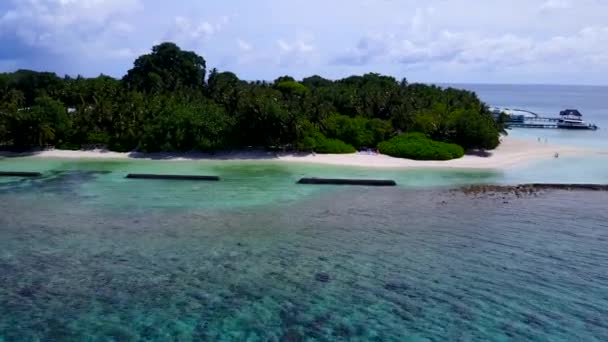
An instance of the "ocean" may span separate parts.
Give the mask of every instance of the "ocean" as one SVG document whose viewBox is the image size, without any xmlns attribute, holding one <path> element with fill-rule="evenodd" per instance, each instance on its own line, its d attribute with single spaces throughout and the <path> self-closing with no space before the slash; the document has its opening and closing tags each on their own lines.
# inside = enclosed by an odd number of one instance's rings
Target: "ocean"
<svg viewBox="0 0 608 342">
<path fill-rule="evenodd" d="M 0 170 L 44 171 L 45 176 L 38 179 L 0 179 L 0 341 L 337 341 L 341 340 L 370 341 L 606 341 L 608 337 L 608 192 L 548 191 L 529 194 L 498 193 L 470 194 L 457 189 L 470 184 L 514 184 L 538 181 L 608 183 L 608 159 L 596 156 L 552 159 L 504 171 L 446 170 L 388 170 L 265 162 L 176 162 L 137 160 L 93 161 L 23 158 L 0 158 Z M 608 104 L 601 103 L 607 87 L 466 86 L 491 105 L 524 108 L 548 114 L 570 107 L 577 107 L 587 119 L 608 130 Z M 392 178 L 400 184 L 394 188 L 307 186 L 294 184 L 303 176 Z M 539 134 L 553 142 L 570 142 L 582 146 L 607 144 L 604 129 L 594 132 L 509 131 L 512 135 L 533 139 Z M 156 172 L 218 174 L 224 181 L 212 183 L 124 179 L 129 172 Z"/>
<path fill-rule="evenodd" d="M 585 121 L 596 124 L 601 129 L 594 132 L 545 129 L 543 130 L 533 129 L 513 130 L 513 135 L 519 137 L 549 139 L 550 143 L 574 145 L 585 147 L 591 147 L 608 148 L 608 86 L 577 86 L 543 85 L 481 85 L 455 84 L 450 86 L 474 91 L 486 104 L 500 108 L 523 109 L 537 113 L 544 117 L 559 117 L 560 111 L 567 109 L 578 109 L 582 114 Z"/>
<path fill-rule="evenodd" d="M 452 86 L 473 91 L 486 103 L 491 106 L 514 109 L 525 109 L 547 117 L 559 117 L 559 112 L 566 109 L 578 109 L 583 115 L 585 122 L 594 123 L 600 128 L 596 131 L 581 131 L 550 129 L 513 129 L 508 131 L 509 136 L 556 145 L 573 146 L 590 149 L 608 150 L 608 86 L 527 85 L 473 85 L 461 84 Z M 544 160 L 511 170 L 505 173 L 501 180 L 508 183 L 543 182 L 570 183 L 608 183 L 608 154 L 604 153 L 600 155 L 583 156 Z"/>
</svg>

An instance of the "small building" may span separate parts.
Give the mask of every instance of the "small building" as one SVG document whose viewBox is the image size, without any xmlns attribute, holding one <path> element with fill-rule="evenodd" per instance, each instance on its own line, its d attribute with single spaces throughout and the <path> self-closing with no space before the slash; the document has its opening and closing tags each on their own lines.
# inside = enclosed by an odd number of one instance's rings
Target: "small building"
<svg viewBox="0 0 608 342">
<path fill-rule="evenodd" d="M 583 116 L 582 115 L 578 110 L 574 109 L 567 109 L 560 112 L 560 116 L 564 116 L 577 117 L 579 118 Z"/>
</svg>

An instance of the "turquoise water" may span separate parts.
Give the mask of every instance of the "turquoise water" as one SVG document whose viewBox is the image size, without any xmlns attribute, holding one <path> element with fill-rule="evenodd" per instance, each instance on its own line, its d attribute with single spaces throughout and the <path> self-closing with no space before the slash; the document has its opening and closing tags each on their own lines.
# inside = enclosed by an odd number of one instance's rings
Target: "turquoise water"
<svg viewBox="0 0 608 342">
<path fill-rule="evenodd" d="M 540 137 L 543 142 L 546 138 L 549 143 L 608 149 L 608 100 L 607 102 L 608 86 L 566 86 L 544 85 L 471 85 L 463 84 L 454 86 L 474 91 L 488 105 L 502 108 L 521 109 L 529 110 L 546 117 L 558 117 L 561 110 L 568 109 L 576 109 L 580 110 L 585 121 L 594 123 L 601 128 L 597 131 L 577 131 L 546 129 L 514 129 L 509 133 L 516 137 L 527 138 L 535 140 Z"/>
<path fill-rule="evenodd" d="M 40 179 L 26 180 L 6 178 L 0 180 L 0 188 L 10 192 L 29 193 L 35 195 L 48 191 L 69 192 L 90 205 L 123 207 L 189 207 L 226 208 L 272 204 L 280 205 L 321 193 L 331 192 L 339 188 L 330 186 L 296 186 L 296 182 L 302 177 L 353 178 L 378 178 L 395 179 L 402 187 L 413 188 L 430 187 L 441 187 L 491 182 L 502 174 L 494 171 L 404 170 L 389 169 L 383 170 L 352 167 L 335 167 L 323 165 L 270 162 L 211 162 L 189 161 L 177 162 L 138 160 L 116 161 L 85 161 L 27 158 L 8 158 L 0 161 L 0 171 L 19 170 L 40 171 L 46 176 Z M 221 182 L 148 181 L 125 179 L 127 173 L 160 173 L 217 175 L 223 178 Z M 70 184 L 70 189 L 65 189 L 65 184 Z"/>
<path fill-rule="evenodd" d="M 188 182 L 120 181 L 111 174 L 71 171 L 36 181 L 5 182 L 0 189 L 0 340 L 7 341 L 132 341 L 199 340 L 218 341 L 381 340 L 400 341 L 459 340 L 600 341 L 608 339 L 608 248 L 608 217 L 606 193 L 553 192 L 520 199 L 504 195 L 473 197 L 443 189 L 409 188 L 329 188 L 271 184 L 285 175 L 278 171 L 274 176 L 260 175 L 264 186 L 237 180 L 241 173 L 233 169 L 234 188 L 221 183 L 194 185 Z"/>
<path fill-rule="evenodd" d="M 178 162 L 135 160 L 96 161 L 24 158 L 0 158 L 0 170 L 41 171 L 45 175 L 38 179 L 0 178 L 0 341 L 523 341 L 608 341 L 608 194 L 599 192 L 546 192 L 521 198 L 507 194 L 465 195 L 453 187 L 481 183 L 573 182 L 608 183 L 608 156 L 596 155 L 545 160 L 503 171 L 373 169 L 265 162 Z M 394 178 L 400 186 L 392 188 L 306 186 L 294 184 L 300 177 Z M 222 182 L 127 180 L 125 174 L 142 172 L 219 175 Z M 580 146 L 606 143 L 601 135 L 549 136 L 550 142 L 568 140 Z M 533 91 L 524 87 L 519 94 L 509 86 L 502 90 L 511 107 L 525 101 Z M 511 131 L 532 140 L 539 133 Z M 554 96 L 568 98 L 568 91 L 555 89 Z M 596 90 L 585 95 L 595 99 Z"/>
<path fill-rule="evenodd" d="M 548 117 L 558 117 L 561 110 L 573 108 L 581 111 L 584 120 L 597 124 L 601 128 L 596 131 L 580 131 L 549 129 L 513 129 L 508 131 L 510 136 L 521 139 L 526 139 L 536 142 L 540 138 L 541 142 L 553 145 L 570 146 L 592 149 L 603 150 L 603 155 L 581 156 L 551 160 L 544 160 L 522 167 L 507 171 L 501 181 L 507 183 L 545 182 L 580 183 L 608 183 L 608 124 L 608 86 L 566 86 L 544 85 L 471 85 L 463 84 L 454 86 L 475 91 L 483 101 L 492 106 L 507 108 L 527 109 Z"/>
</svg>

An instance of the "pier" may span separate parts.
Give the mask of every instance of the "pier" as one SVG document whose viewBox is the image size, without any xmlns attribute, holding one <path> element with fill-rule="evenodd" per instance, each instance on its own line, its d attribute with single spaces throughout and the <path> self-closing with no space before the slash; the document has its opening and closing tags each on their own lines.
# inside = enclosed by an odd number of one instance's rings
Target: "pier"
<svg viewBox="0 0 608 342">
<path fill-rule="evenodd" d="M 559 128 L 557 124 L 559 120 L 558 118 L 536 117 L 534 118 L 527 118 L 522 121 L 511 121 L 506 123 L 506 126 L 510 128 L 512 127 L 523 128 L 548 128 L 555 129 Z"/>
<path fill-rule="evenodd" d="M 597 125 L 591 123 L 587 123 L 582 120 L 582 114 L 577 109 L 567 109 L 560 112 L 559 118 L 543 117 L 536 113 L 525 109 L 508 109 L 492 108 L 491 111 L 495 119 L 501 118 L 501 115 L 506 114 L 508 118 L 505 124 L 505 128 L 537 128 L 560 129 L 571 129 L 594 130 L 598 129 Z M 517 112 L 526 114 L 515 114 Z"/>
</svg>

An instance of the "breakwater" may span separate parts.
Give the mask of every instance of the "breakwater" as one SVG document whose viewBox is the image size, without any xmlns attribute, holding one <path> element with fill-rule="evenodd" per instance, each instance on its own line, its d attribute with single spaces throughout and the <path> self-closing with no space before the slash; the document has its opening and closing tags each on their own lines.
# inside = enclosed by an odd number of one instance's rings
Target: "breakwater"
<svg viewBox="0 0 608 342">
<path fill-rule="evenodd" d="M 0 177 L 26 177 L 30 178 L 31 177 L 39 177 L 43 175 L 39 172 L 28 172 L 10 171 L 0 171 Z"/>
<path fill-rule="evenodd" d="M 132 179 L 137 179 L 160 180 L 178 180 L 199 181 L 219 181 L 221 180 L 219 176 L 195 175 L 181 175 L 159 174 L 128 174 L 125 178 Z"/>
<path fill-rule="evenodd" d="M 303 178 L 298 181 L 298 184 L 319 185 L 350 185 L 373 186 L 395 186 L 398 184 L 393 180 L 388 180 L 366 179 L 343 179 L 321 178 Z"/>
</svg>

